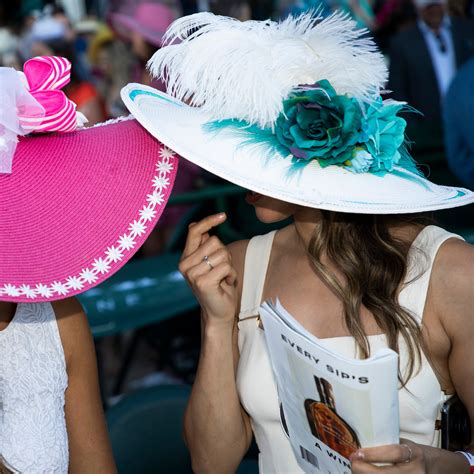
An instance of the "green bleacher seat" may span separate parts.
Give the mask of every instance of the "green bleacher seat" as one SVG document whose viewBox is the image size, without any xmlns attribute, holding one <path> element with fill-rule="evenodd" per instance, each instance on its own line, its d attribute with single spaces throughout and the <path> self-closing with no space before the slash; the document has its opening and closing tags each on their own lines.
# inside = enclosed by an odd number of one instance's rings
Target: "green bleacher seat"
<svg viewBox="0 0 474 474">
<path fill-rule="evenodd" d="M 169 253 L 154 257 L 131 261 L 118 272 L 105 282 L 79 296 L 79 300 L 82 304 L 88 317 L 94 337 L 98 338 L 115 334 L 131 329 L 138 329 L 147 325 L 163 321 L 198 307 L 198 303 L 183 277 L 178 270 L 178 264 L 180 253 Z"/>
<path fill-rule="evenodd" d="M 154 387 L 140 390 L 125 396 L 115 405 L 108 409 L 106 415 L 112 447 L 119 474 L 192 474 L 190 457 L 182 437 L 182 421 L 185 408 L 190 392 L 190 387 L 185 385 L 161 385 Z"/>
</svg>

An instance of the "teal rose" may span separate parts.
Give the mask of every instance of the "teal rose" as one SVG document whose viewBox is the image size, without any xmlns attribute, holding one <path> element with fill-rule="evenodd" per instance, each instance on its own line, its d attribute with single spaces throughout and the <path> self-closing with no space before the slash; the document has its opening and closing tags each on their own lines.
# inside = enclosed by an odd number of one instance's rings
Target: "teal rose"
<svg viewBox="0 0 474 474">
<path fill-rule="evenodd" d="M 399 163 L 401 156 L 400 151 L 405 139 L 406 120 L 396 115 L 406 106 L 404 104 L 393 102 L 384 103 L 380 97 L 375 102 L 368 104 L 362 130 L 364 146 L 373 157 L 374 161 L 371 167 L 371 172 L 382 171 L 392 171 L 395 165 Z"/>
<path fill-rule="evenodd" d="M 358 143 L 362 122 L 362 110 L 356 100 L 342 95 L 338 95 L 327 80 L 323 80 L 311 86 L 302 86 L 295 90 L 288 99 L 283 102 L 283 111 L 277 119 L 275 127 L 275 134 L 278 141 L 285 148 L 297 159 L 306 160 L 316 159 L 322 167 L 336 164 L 341 165 L 352 157 L 353 147 Z"/>
</svg>

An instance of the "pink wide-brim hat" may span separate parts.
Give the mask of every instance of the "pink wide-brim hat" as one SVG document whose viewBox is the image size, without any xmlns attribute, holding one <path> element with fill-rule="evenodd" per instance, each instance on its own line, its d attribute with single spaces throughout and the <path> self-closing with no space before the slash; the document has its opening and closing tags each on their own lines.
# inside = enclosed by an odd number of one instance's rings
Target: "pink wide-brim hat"
<svg viewBox="0 0 474 474">
<path fill-rule="evenodd" d="M 123 12 L 111 13 L 109 16 L 109 21 L 112 28 L 119 36 L 126 39 L 130 39 L 131 33 L 134 31 L 139 33 L 149 42 L 157 47 L 161 46 L 163 37 L 168 27 L 176 18 L 176 12 L 171 8 L 160 3 L 150 2 L 143 2 L 129 12 Z"/>
<path fill-rule="evenodd" d="M 0 174 L 0 300 L 14 302 L 37 302 L 58 300 L 86 291 L 109 277 L 123 266 L 134 254 L 150 233 L 159 219 L 171 193 L 178 166 L 178 157 L 142 128 L 135 120 L 125 119 L 69 133 L 22 137 L 15 152 L 12 174 Z"/>
</svg>

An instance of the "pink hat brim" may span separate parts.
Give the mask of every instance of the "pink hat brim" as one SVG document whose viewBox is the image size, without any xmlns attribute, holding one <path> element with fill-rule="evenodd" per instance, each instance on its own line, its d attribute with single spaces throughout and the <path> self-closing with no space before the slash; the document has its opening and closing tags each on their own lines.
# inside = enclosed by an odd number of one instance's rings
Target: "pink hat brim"
<svg viewBox="0 0 474 474">
<path fill-rule="evenodd" d="M 15 302 L 37 302 L 58 300 L 86 291 L 111 276 L 129 260 L 145 240 L 158 221 L 171 193 L 178 166 L 178 157 L 149 134 L 134 120 L 126 120 L 69 133 L 27 137 L 20 140 L 14 158 L 12 175 L 0 174 L 0 300 Z"/>
</svg>

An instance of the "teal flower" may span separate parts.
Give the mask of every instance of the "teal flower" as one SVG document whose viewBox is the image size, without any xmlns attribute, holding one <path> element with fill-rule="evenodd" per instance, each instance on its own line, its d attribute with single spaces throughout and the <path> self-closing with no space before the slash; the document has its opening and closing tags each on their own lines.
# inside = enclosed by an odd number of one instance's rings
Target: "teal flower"
<svg viewBox="0 0 474 474">
<path fill-rule="evenodd" d="M 369 172 L 372 167 L 374 163 L 374 157 L 363 148 L 361 147 L 355 147 L 352 151 L 352 158 L 344 163 L 344 167 L 349 170 L 355 173 L 364 173 Z"/>
<path fill-rule="evenodd" d="M 311 86 L 303 86 L 294 91 L 290 97 L 282 103 L 284 110 L 277 119 L 275 127 L 275 132 L 278 142 L 290 152 L 298 160 L 309 160 L 316 159 L 322 167 L 336 164 L 341 165 L 352 158 L 353 147 L 358 143 L 362 121 L 362 111 L 356 100 L 337 94 L 333 88 L 326 79 Z"/>
<path fill-rule="evenodd" d="M 374 162 L 370 170 L 371 172 L 384 171 L 392 171 L 395 165 L 399 163 L 401 157 L 400 150 L 404 142 L 405 136 L 406 121 L 396 114 L 406 106 L 395 102 L 384 103 L 380 97 L 375 102 L 368 104 L 362 129 L 361 138 L 367 151 L 373 156 Z"/>
</svg>

